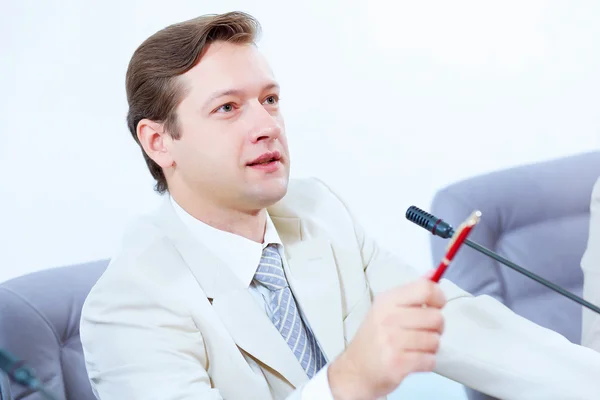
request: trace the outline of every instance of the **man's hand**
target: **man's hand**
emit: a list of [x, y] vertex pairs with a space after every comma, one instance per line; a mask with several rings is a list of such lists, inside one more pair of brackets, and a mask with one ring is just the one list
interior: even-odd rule
[[437, 353], [444, 322], [441, 309], [446, 303], [445, 297], [438, 284], [422, 279], [416, 282], [401, 287], [395, 288], [376, 297], [366, 318], [348, 348], [328, 367], [328, 376], [333, 396], [337, 400], [355, 400], [372, 399], [386, 395], [396, 389], [401, 382], [411, 373], [432, 371], [435, 365], [435, 354]]

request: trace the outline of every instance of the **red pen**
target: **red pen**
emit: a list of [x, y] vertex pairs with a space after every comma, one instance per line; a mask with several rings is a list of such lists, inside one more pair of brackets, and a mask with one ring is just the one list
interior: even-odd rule
[[438, 282], [452, 261], [455, 255], [467, 238], [474, 226], [479, 222], [481, 215], [481, 211], [474, 211], [458, 228], [454, 234], [448, 247], [448, 249], [444, 257], [433, 274], [431, 275], [430, 280], [434, 282]]

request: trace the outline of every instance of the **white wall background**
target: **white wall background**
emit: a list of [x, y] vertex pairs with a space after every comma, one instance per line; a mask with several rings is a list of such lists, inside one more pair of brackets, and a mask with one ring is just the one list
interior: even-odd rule
[[[420, 269], [430, 268], [427, 233], [403, 219], [405, 209], [413, 204], [427, 209], [436, 189], [457, 180], [496, 169], [600, 148], [600, 3], [592, 1], [382, 1], [313, 0], [300, 2], [246, 1], [200, 2], [196, 0], [75, 1], [3, 0], [0, 9], [0, 138], [0, 281], [47, 267], [109, 257], [129, 219], [156, 206], [160, 198], [151, 191], [153, 182], [126, 127], [125, 72], [131, 53], [145, 38], [165, 25], [202, 14], [240, 9], [256, 15], [265, 29], [260, 45], [269, 58], [283, 87], [282, 99], [292, 151], [294, 177], [317, 175], [339, 190], [371, 233]], [[466, 148], [478, 149], [471, 161], [460, 159]]]

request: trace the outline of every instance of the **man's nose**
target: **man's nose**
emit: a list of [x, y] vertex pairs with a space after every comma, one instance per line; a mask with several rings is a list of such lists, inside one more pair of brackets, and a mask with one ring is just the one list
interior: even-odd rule
[[252, 142], [256, 142], [267, 139], [275, 140], [281, 135], [281, 129], [280, 122], [261, 105], [258, 105], [253, 109], [254, 119], [253, 127], [250, 134], [250, 139]]

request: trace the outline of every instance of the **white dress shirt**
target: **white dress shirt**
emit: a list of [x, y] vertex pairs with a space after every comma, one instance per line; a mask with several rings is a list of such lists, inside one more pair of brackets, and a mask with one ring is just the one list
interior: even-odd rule
[[[267, 218], [264, 239], [262, 244], [232, 233], [217, 229], [193, 217], [177, 204], [171, 196], [171, 201], [176, 213], [197, 240], [210, 249], [224, 262], [248, 289], [259, 305], [271, 319], [272, 311], [269, 305], [269, 289], [254, 280], [254, 276], [261, 260], [263, 249], [270, 244], [276, 244], [284, 265], [287, 265], [283, 249], [283, 244], [270, 217], [267, 212]], [[312, 399], [333, 400], [327, 376], [327, 364], [302, 388], [302, 399]], [[301, 317], [307, 330], [311, 329], [298, 304]]]

